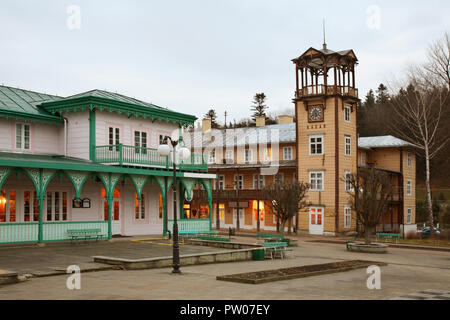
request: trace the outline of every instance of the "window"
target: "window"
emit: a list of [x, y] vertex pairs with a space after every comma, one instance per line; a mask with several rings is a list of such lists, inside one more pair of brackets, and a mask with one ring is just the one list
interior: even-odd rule
[[253, 159], [252, 154], [252, 150], [250, 149], [245, 149], [245, 163], [251, 163]]
[[36, 194], [36, 192], [28, 191], [24, 191], [23, 207], [24, 211], [24, 222], [28, 222], [39, 221], [39, 215], [38, 204]]
[[292, 147], [283, 147], [283, 160], [292, 160]]
[[137, 195], [137, 193], [135, 193], [135, 220], [144, 220], [145, 218], [145, 194], [141, 194], [141, 199], [139, 202]]
[[313, 191], [322, 191], [324, 190], [323, 185], [323, 178], [324, 174], [323, 171], [311, 171], [310, 174], [310, 183], [311, 187], [310, 190]]
[[351, 186], [350, 180], [351, 172], [349, 171], [345, 171], [345, 191], [349, 192], [353, 192], [353, 188]]
[[407, 222], [405, 223], [410, 224], [412, 223], [412, 208], [407, 208]]
[[134, 131], [135, 151], [135, 153], [147, 154], [147, 132], [141, 131]]
[[30, 148], [30, 125], [28, 124], [20, 123], [16, 123], [16, 133], [15, 131], [16, 137], [16, 149], [29, 150]]
[[351, 207], [347, 206], [345, 206], [344, 209], [344, 228], [350, 228], [351, 226]]
[[254, 174], [253, 177], [253, 189], [263, 189], [264, 187], [265, 177], [263, 175], [259, 175], [259, 188], [258, 185], [258, 174]]
[[163, 217], [163, 206], [162, 193], [159, 193], [159, 219], [162, 219]]
[[234, 150], [226, 150], [225, 157], [227, 165], [228, 164], [233, 164], [234, 162]]
[[225, 188], [225, 176], [223, 175], [219, 175], [218, 184], [219, 191], [220, 190], [224, 190]]
[[235, 175], [234, 178], [234, 190], [238, 189], [241, 190], [243, 189], [243, 176], [241, 175]]
[[116, 146], [115, 150], [118, 151], [119, 151], [120, 137], [120, 128], [114, 127], [109, 127], [109, 146], [110, 144], [109, 150], [111, 151], [113, 150], [113, 146]]
[[345, 155], [350, 156], [351, 154], [351, 137], [346, 135], [345, 138]]
[[361, 165], [365, 166], [366, 164], [366, 154], [367, 153], [363, 152], [361, 154]]
[[410, 167], [412, 166], [412, 154], [409, 152], [407, 152], [407, 166]]
[[410, 196], [412, 195], [412, 182], [409, 178], [407, 181], [407, 188], [406, 186], [407, 195]]
[[271, 152], [271, 148], [269, 147], [268, 147], [264, 149], [264, 161], [270, 161], [272, 158]]
[[310, 153], [310, 155], [322, 155], [323, 153], [323, 135], [313, 135], [309, 137]]
[[293, 182], [296, 182], [297, 180], [297, 173], [294, 173], [293, 176]]
[[14, 190], [1, 190], [0, 195], [0, 222], [16, 222], [16, 191]]
[[211, 150], [209, 154], [208, 161], [208, 163], [212, 164], [216, 163], [216, 156], [215, 149], [213, 150]]
[[68, 205], [67, 202], [67, 192], [56, 191], [54, 192], [47, 192], [47, 221], [68, 221], [67, 212]]
[[282, 173], [277, 173], [274, 177], [275, 184], [276, 183], [283, 183], [284, 179], [284, 174]]
[[345, 106], [344, 109], [344, 121], [346, 122], [350, 122], [351, 107], [349, 106]]
[[165, 135], [160, 134], [159, 137], [159, 145], [164, 144], [166, 144], [165, 137]]

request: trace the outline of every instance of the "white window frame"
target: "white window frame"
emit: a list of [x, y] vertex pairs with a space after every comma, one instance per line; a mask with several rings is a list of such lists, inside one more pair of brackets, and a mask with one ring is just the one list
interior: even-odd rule
[[365, 152], [361, 152], [361, 165], [365, 166], [366, 164], [366, 154]]
[[[292, 146], [287, 146], [289, 147], [283, 147], [283, 160], [293, 160], [293, 155], [292, 157], [293, 150]], [[286, 156], [289, 155], [288, 157]]]
[[279, 172], [279, 174], [278, 172], [275, 176], [274, 174], [274, 182], [278, 182], [283, 183], [284, 179], [284, 174]]
[[352, 122], [351, 121], [351, 107], [347, 105], [344, 108], [344, 121], [348, 123]]
[[[309, 139], [309, 155], [312, 156], [316, 156], [323, 155], [324, 153], [324, 136], [323, 134], [319, 134], [317, 135], [310, 135], [308, 139]], [[320, 145], [321, 147], [321, 151], [319, 154], [317, 151], [317, 146]], [[316, 146], [315, 147], [315, 151], [316, 152], [312, 153], [312, 145]], [[317, 138], [321, 138], [321, 143], [317, 142]], [[313, 143], [312, 139], [316, 139], [315, 140]]]
[[412, 208], [407, 208], [407, 219], [406, 224], [411, 224], [412, 222]]
[[254, 162], [253, 161], [253, 150], [251, 149], [245, 149], [244, 152], [244, 160], [246, 164]]
[[351, 136], [347, 135], [344, 136], [345, 144], [345, 155], [347, 156], [351, 156]]
[[234, 162], [234, 150], [232, 149], [227, 149], [225, 152], [225, 162], [228, 164], [233, 164]]
[[352, 220], [351, 208], [350, 206], [344, 206], [344, 228], [351, 228], [351, 218]]
[[412, 156], [411, 152], [407, 152], [407, 167], [411, 167], [412, 165]]
[[236, 174], [234, 176], [234, 187], [233, 185], [234, 190], [239, 189], [239, 190], [243, 190], [244, 184], [243, 175], [239, 174], [240, 175]]
[[[137, 221], [144, 221], [146, 218], [146, 205], [145, 203], [146, 199], [146, 195], [145, 193], [141, 193], [141, 199], [138, 204], [138, 206], [134, 205], [135, 210], [134, 215], [134, 220]], [[135, 191], [135, 200], [137, 200], [137, 194]], [[136, 217], [136, 211], [138, 208], [138, 217]]]
[[164, 139], [166, 135], [162, 134], [159, 134], [158, 139], [158, 146], [162, 144], [166, 144], [164, 142]]
[[216, 154], [215, 149], [213, 149], [209, 152], [208, 157], [208, 163], [211, 164], [215, 164], [216, 162]]
[[219, 175], [218, 178], [218, 189], [221, 190], [225, 190], [226, 183], [225, 176], [226, 175]]
[[[68, 195], [67, 191], [47, 191], [45, 200], [46, 206], [46, 221], [51, 222], [68, 221], [68, 212], [69, 202]], [[59, 202], [58, 206], [55, 205], [56, 199], [56, 194], [58, 194]], [[64, 212], [64, 195], [66, 202], [66, 206], [65, 208], [66, 212]], [[56, 219], [56, 214], [58, 214], [58, 219]], [[48, 219], [50, 215], [51, 219]], [[48, 197], [50, 193], [50, 198]], [[64, 215], [66, 216], [64, 220]]]
[[[116, 151], [119, 151], [119, 146], [121, 139], [121, 128], [116, 126], [109, 126], [108, 129], [108, 145], [110, 145], [109, 150], [112, 151], [113, 149], [114, 148], [110, 146], [116, 145]], [[111, 135], [111, 128], [112, 130], [112, 138]]]
[[[23, 122], [16, 122], [15, 125], [15, 149], [22, 150], [31, 150], [31, 125]], [[26, 132], [25, 128], [27, 128], [28, 133], [28, 137], [27, 138], [25, 134]], [[28, 143], [28, 149], [26, 146], [27, 141]], [[20, 133], [18, 127], [18, 126], [20, 126]]]
[[[309, 182], [311, 186], [310, 191], [324, 191], [324, 171], [310, 171], [309, 174]], [[321, 181], [321, 188], [318, 188], [317, 186], [317, 182], [320, 181]], [[321, 178], [320, 179], [316, 176], [319, 174], [321, 174]], [[315, 175], [315, 177], [312, 176]]]
[[348, 178], [349, 175], [351, 175], [351, 171], [346, 170], [344, 173], [345, 181], [345, 191], [349, 192], [353, 192], [354, 191], [350, 184], [350, 180]]
[[[135, 153], [138, 153], [147, 154], [148, 140], [149, 135], [147, 131], [138, 130], [134, 130], [134, 135], [133, 137], [135, 149]], [[137, 142], [136, 138], [136, 134], [137, 132], [139, 137]], [[144, 133], [145, 135], [145, 140], [144, 137]]]
[[[260, 174], [259, 177], [259, 190], [262, 190], [264, 188], [265, 182], [265, 176], [264, 176]], [[253, 189], [256, 190], [257, 188], [257, 178], [258, 174], [253, 174]]]
[[412, 181], [411, 179], [407, 179], [406, 188], [406, 190], [407, 196], [411, 196], [412, 194]]

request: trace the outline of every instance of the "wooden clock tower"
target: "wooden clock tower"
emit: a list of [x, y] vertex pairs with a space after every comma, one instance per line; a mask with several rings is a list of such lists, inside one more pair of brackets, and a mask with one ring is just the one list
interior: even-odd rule
[[[294, 99], [296, 118], [298, 180], [310, 183], [312, 187], [308, 193], [308, 200], [312, 205], [299, 214], [299, 223], [298, 228], [313, 234], [332, 234], [355, 230], [355, 215], [349, 207], [349, 195], [346, 191], [345, 174], [357, 172], [357, 117], [358, 91], [355, 87], [355, 67], [358, 61], [353, 50], [337, 51], [328, 50], [325, 43], [321, 49], [310, 48], [298, 58], [291, 60], [295, 64], [296, 76], [296, 89]], [[350, 213], [352, 219], [346, 219]]]

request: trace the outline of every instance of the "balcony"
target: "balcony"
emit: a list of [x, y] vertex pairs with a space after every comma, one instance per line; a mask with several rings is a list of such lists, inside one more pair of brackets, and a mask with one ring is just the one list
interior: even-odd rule
[[[149, 148], [119, 144], [117, 145], [113, 145], [95, 146], [95, 163], [112, 165], [127, 166], [147, 167], [165, 169], [171, 169], [173, 164], [172, 159], [172, 153], [168, 156], [163, 156], [159, 155], [156, 148]], [[208, 166], [205, 155], [196, 153], [191, 153], [190, 158], [185, 160], [177, 161], [177, 168], [182, 171], [197, 171], [208, 172]]]
[[358, 89], [352, 87], [344, 86], [336, 86], [330, 85], [332, 86], [318, 85], [312, 85], [306, 87], [300, 88], [296, 93], [296, 98], [300, 98], [320, 96], [329, 95], [341, 95], [345, 97], [358, 98]]

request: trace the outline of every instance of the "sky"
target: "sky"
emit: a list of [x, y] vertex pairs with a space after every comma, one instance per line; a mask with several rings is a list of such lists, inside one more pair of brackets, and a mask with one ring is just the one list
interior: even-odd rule
[[52, 94], [67, 96], [94, 89], [102, 89], [126, 95], [177, 111], [196, 115], [200, 120], [210, 108], [216, 109], [219, 123], [224, 122], [224, 111], [228, 113], [227, 122], [249, 117], [254, 93], [264, 92], [267, 97], [268, 112], [275, 114], [293, 113], [292, 100], [295, 88], [295, 66], [290, 60], [299, 56], [310, 47], [321, 48], [323, 41], [323, 20], [325, 19], [326, 41], [328, 48], [335, 51], [353, 49], [359, 61], [356, 71], [356, 83], [361, 100], [370, 88], [376, 89], [379, 83], [387, 84], [404, 74], [409, 64], [425, 62], [427, 46], [449, 30], [450, 0], [408, 1], [363, 1], [237, 0], [167, 0], [163, 1], [133, 0], [122, 1], [116, 0], [1, 0], [0, 5], [0, 84]]

